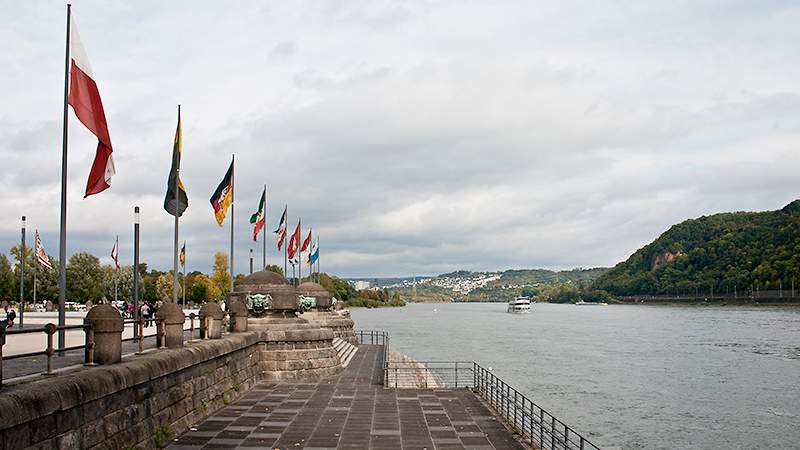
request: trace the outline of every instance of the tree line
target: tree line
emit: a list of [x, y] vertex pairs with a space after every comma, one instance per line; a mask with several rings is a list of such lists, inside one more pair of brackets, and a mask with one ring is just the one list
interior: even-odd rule
[[[118, 270], [112, 265], [101, 265], [99, 258], [87, 252], [72, 254], [66, 266], [66, 301], [79, 303], [108, 301], [115, 300], [133, 302], [134, 284], [134, 274], [139, 277], [139, 301], [144, 302], [169, 301], [173, 300], [173, 271], [163, 271], [148, 268], [148, 263], [141, 263], [136, 271], [132, 265], [122, 266]], [[184, 285], [186, 293], [186, 302], [198, 303], [224, 300], [230, 287], [229, 258], [227, 253], [217, 252], [214, 258], [213, 272], [210, 276], [198, 271], [178, 275], [178, 291], [179, 301], [183, 301]], [[47, 256], [53, 268], [49, 269], [42, 266], [35, 266], [37, 262], [33, 249], [26, 246], [24, 281], [24, 299], [27, 304], [33, 303], [34, 267], [36, 274], [36, 300], [39, 305], [49, 301], [58, 304], [58, 273], [59, 261], [51, 255]], [[346, 306], [382, 306], [397, 303], [397, 299], [390, 299], [386, 291], [356, 291], [348, 281], [324, 273], [316, 274], [321, 285]], [[10, 251], [12, 258], [0, 252], [0, 301], [15, 303], [19, 301], [20, 283], [20, 261], [21, 245], [15, 245]], [[269, 265], [266, 269], [283, 275], [283, 270], [276, 265]], [[309, 277], [290, 280], [294, 285], [309, 281]], [[245, 274], [236, 274], [234, 281], [235, 286], [245, 278]]]

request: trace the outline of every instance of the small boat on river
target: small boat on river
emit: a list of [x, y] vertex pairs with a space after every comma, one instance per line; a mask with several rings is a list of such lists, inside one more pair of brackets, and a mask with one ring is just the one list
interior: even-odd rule
[[518, 296], [511, 300], [508, 304], [508, 308], [507, 312], [511, 313], [520, 314], [530, 313], [531, 310], [529, 297], [524, 296]]
[[604, 302], [586, 302], [582, 300], [579, 301], [574, 304], [577, 306], [605, 306], [608, 304]]

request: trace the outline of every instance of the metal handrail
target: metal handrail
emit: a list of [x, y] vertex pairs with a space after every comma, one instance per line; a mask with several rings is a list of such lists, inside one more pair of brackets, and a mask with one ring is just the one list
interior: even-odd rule
[[498, 413], [509, 423], [513, 430], [542, 449], [549, 450], [582, 450], [589, 449], [600, 450], [584, 437], [540, 407], [513, 388], [501, 380], [490, 371], [475, 363], [473, 389], [495, 408]]
[[[546, 450], [600, 450], [597, 446], [530, 400], [524, 395], [501, 380], [490, 371], [473, 361], [388, 361], [388, 333], [379, 331], [356, 331], [360, 343], [384, 345], [384, 386], [397, 388], [400, 375], [413, 375], [424, 384], [416, 387], [459, 387], [470, 388], [484, 399], [508, 425], [514, 433], [530, 443], [535, 448]], [[394, 386], [390, 382], [390, 372], [394, 377]], [[437, 386], [429, 386], [432, 382]]]

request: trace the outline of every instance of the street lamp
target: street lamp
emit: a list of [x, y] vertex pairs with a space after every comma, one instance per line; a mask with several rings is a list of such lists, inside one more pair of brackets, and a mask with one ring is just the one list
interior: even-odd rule
[[139, 308], [138, 304], [139, 296], [139, 225], [140, 221], [139, 206], [135, 206], [134, 211], [134, 257], [133, 280], [133, 300], [134, 304], [133, 317], [136, 321], [139, 317]]
[[20, 296], [19, 326], [21, 330], [23, 327], [23, 315], [25, 307], [24, 298], [24, 276], [25, 266], [26, 246], [25, 242], [26, 228], [26, 216], [22, 216], [21, 221], [21, 231], [20, 272]]

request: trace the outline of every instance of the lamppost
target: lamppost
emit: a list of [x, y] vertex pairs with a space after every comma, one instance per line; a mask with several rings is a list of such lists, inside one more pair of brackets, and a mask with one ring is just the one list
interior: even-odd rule
[[26, 226], [26, 216], [22, 216], [21, 221], [21, 231], [20, 272], [20, 280], [19, 325], [21, 330], [23, 327], [23, 316], [25, 307], [24, 298], [24, 276], [25, 266], [26, 246], [25, 242]]
[[139, 297], [139, 226], [140, 218], [139, 213], [140, 211], [139, 206], [135, 206], [134, 211], [134, 253], [133, 284], [133, 303], [134, 301], [133, 319], [136, 320], [139, 318], [139, 307], [138, 303]]

